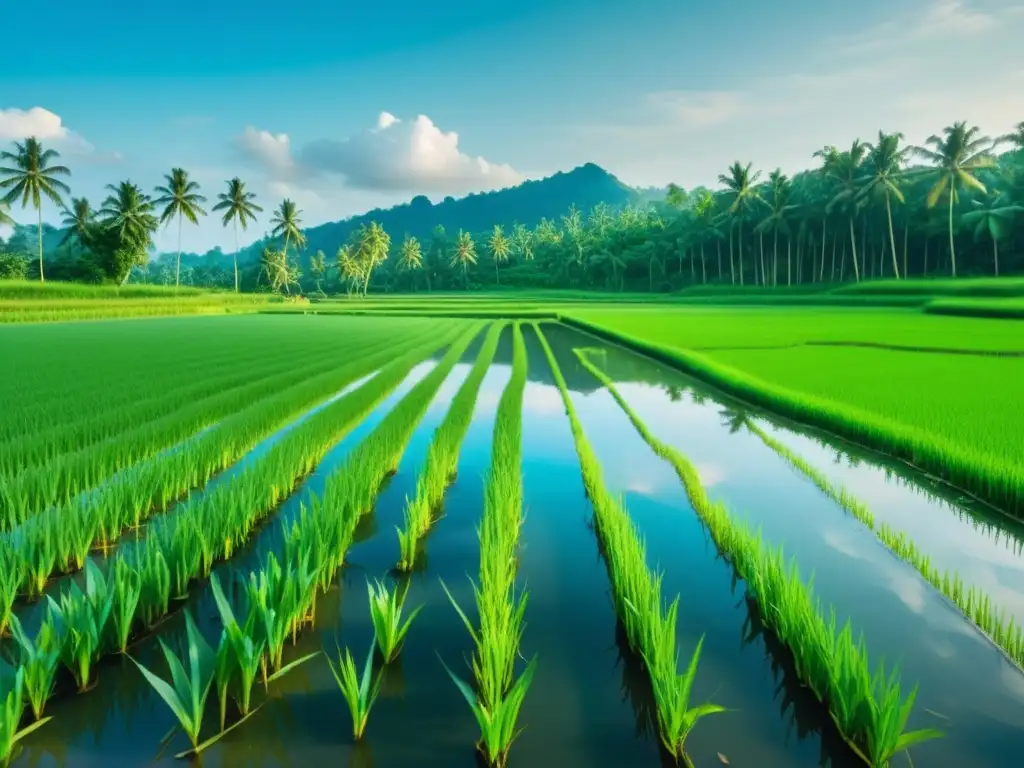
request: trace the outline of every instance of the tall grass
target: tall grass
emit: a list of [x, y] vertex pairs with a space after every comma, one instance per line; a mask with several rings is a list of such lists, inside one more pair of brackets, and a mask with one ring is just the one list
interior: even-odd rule
[[506, 765], [512, 744], [518, 733], [516, 722], [535, 670], [536, 658], [531, 660], [517, 679], [514, 665], [520, 653], [528, 595], [525, 588], [517, 593], [515, 581], [518, 564], [519, 535], [523, 519], [522, 460], [522, 405], [527, 376], [527, 357], [521, 327], [517, 322], [513, 327], [513, 356], [511, 377], [499, 401], [496, 417], [490, 468], [485, 480], [484, 510], [478, 532], [480, 543], [480, 569], [474, 592], [478, 622], [476, 626], [447, 590], [450, 600], [470, 633], [474, 646], [472, 661], [473, 685], [448, 670], [472, 710], [481, 732], [477, 748], [488, 765], [500, 768]]
[[733, 519], [723, 504], [712, 502], [703, 487], [696, 467], [681, 453], [655, 437], [621, 396], [611, 380], [582, 354], [576, 353], [582, 365], [604, 385], [654, 451], [673, 466], [682, 481], [692, 505], [707, 528], [720, 552], [732, 563], [761, 609], [764, 620], [793, 654], [797, 674], [825, 706], [847, 744], [866, 763], [874, 768], [888, 766], [895, 755], [918, 743], [941, 736], [935, 729], [905, 730], [916, 696], [916, 687], [903, 697], [897, 670], [887, 672], [881, 662], [872, 674], [863, 637], [856, 639], [849, 621], [839, 629], [834, 608], [826, 619], [810, 588], [802, 580], [795, 560], [786, 560], [782, 547], [772, 548], [765, 544], [760, 533]]
[[418, 478], [414, 498], [407, 500], [404, 515], [404, 529], [397, 529], [401, 555], [397, 568], [402, 571], [412, 571], [416, 560], [419, 543], [433, 524], [442, 502], [446, 488], [454, 480], [461, 444], [469, 427], [480, 387], [496, 351], [501, 334], [506, 326], [505, 322], [496, 322], [490, 327], [474, 365], [460, 389], [453, 399], [444, 420], [437, 429], [430, 444], [424, 466]]
[[889, 549], [901, 559], [916, 569], [929, 583], [957, 606], [965, 616], [1019, 667], [1024, 671], [1024, 629], [1011, 617], [1007, 617], [1006, 609], [998, 607], [988, 594], [975, 586], [966, 585], [959, 573], [938, 568], [904, 532], [897, 531], [886, 523], [878, 524], [869, 508], [843, 485], [833, 481], [807, 461], [753, 423], [748, 423], [746, 427], [792, 466], [803, 474], [826, 495], [868, 528]]
[[697, 644], [682, 675], [678, 672], [679, 654], [676, 643], [679, 596], [666, 606], [661, 590], [662, 576], [648, 569], [645, 544], [621, 499], [614, 497], [605, 486], [599, 461], [586, 437], [570, 397], [567, 385], [551, 348], [539, 327], [535, 326], [535, 331], [546, 356], [566, 409], [580, 462], [584, 485], [594, 511], [595, 529], [604, 550], [617, 614], [624, 628], [630, 648], [642, 658], [651, 683], [656, 705], [660, 740], [667, 753], [679, 760], [690, 762], [686, 752], [686, 740], [693, 727], [703, 717], [725, 711], [723, 707], [709, 703], [691, 707], [690, 699], [702, 649], [703, 637]]

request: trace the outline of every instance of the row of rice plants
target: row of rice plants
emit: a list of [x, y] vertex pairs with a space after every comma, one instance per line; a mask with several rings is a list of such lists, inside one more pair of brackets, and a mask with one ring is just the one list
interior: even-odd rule
[[[210, 361], [195, 368], [193, 381], [149, 398], [139, 398], [136, 402], [111, 409], [106, 400], [106, 387], [102, 393], [90, 388], [83, 388], [76, 393], [74, 408], [85, 416], [76, 422], [50, 423], [49, 427], [0, 444], [0, 476], [14, 474], [25, 468], [50, 462], [65, 454], [80, 451], [93, 444], [109, 439], [115, 439], [135, 425], [147, 423], [160, 416], [178, 410], [182, 405], [202, 402], [219, 393], [234, 391], [240, 402], [252, 402], [250, 388], [272, 375], [287, 372], [311, 359], [307, 356], [289, 349], [285, 354], [275, 350], [256, 360], [232, 356], [226, 361]], [[90, 408], [82, 408], [82, 402], [90, 402]]]
[[527, 356], [520, 323], [513, 325], [513, 356], [511, 377], [500, 399], [496, 413], [491, 463], [485, 482], [484, 510], [479, 528], [480, 558], [478, 582], [473, 585], [478, 621], [477, 628], [445, 587], [450, 600], [470, 633], [474, 646], [471, 667], [474, 681], [470, 684], [448, 670], [473, 712], [481, 731], [477, 749], [487, 765], [497, 768], [506, 766], [511, 746], [519, 731], [516, 722], [536, 670], [536, 657], [531, 659], [517, 678], [514, 665], [520, 653], [528, 595], [526, 589], [516, 592], [519, 536], [523, 518], [522, 459], [522, 405], [527, 376]]
[[[260, 303], [226, 303], [217, 298], [199, 296], [176, 299], [110, 300], [88, 300], [76, 302], [72, 300], [0, 301], [0, 323], [37, 323], [144, 317], [167, 317], [187, 315], [216, 315], [259, 311], [266, 304]], [[260, 294], [243, 294], [247, 296], [260, 296]]]
[[337, 391], [338, 386], [356, 380], [422, 344], [436, 330], [432, 328], [387, 348], [378, 339], [349, 348], [353, 361], [339, 369], [324, 372], [254, 404], [226, 420], [187, 449], [154, 462], [144, 462], [92, 494], [29, 520], [12, 535], [0, 541], [0, 562], [4, 565], [0, 578], [0, 635], [6, 624], [6, 618], [17, 595], [40, 596], [54, 573], [70, 573], [80, 568], [93, 548], [108, 549], [126, 529], [136, 528], [151, 515], [165, 510], [190, 489], [204, 485], [214, 474], [239, 460], [270, 432], [293, 420], [297, 414], [316, 401]]
[[401, 571], [410, 572], [416, 562], [419, 543], [434, 523], [441, 506], [446, 488], [455, 479], [460, 447], [470, 424], [479, 389], [496, 352], [499, 340], [506, 323], [497, 321], [490, 328], [472, 369], [453, 400], [444, 420], [437, 429], [430, 444], [424, 466], [419, 474], [414, 499], [407, 500], [404, 512], [404, 528], [397, 531], [401, 556], [396, 567]]
[[[216, 562], [229, 558], [290, 493], [300, 478], [312, 470], [330, 448], [403, 380], [413, 366], [464, 333], [465, 326], [454, 326], [433, 336], [432, 340], [393, 362], [363, 386], [324, 409], [290, 433], [247, 470], [199, 500], [185, 505], [180, 514], [160, 519], [150, 535], [112, 559], [106, 577], [91, 560], [87, 563], [84, 589], [74, 582], [56, 600], [50, 599], [48, 613], [37, 636], [36, 649], [43, 645], [38, 638], [54, 638], [46, 645], [69, 670], [79, 691], [93, 685], [95, 664], [104, 653], [125, 651], [133, 637], [154, 627], [172, 608], [172, 600], [186, 597], [191, 580], [207, 578]], [[44, 704], [54, 688], [56, 662], [42, 665], [32, 697]], [[12, 631], [17, 635], [18, 620], [12, 617]]]
[[1024, 671], [1024, 629], [1016, 623], [1013, 617], [1008, 618], [1005, 608], [998, 607], [986, 592], [972, 585], [966, 585], [959, 573], [940, 569], [905, 533], [894, 529], [886, 523], [877, 524], [869, 508], [843, 485], [829, 479], [825, 474], [753, 423], [748, 423], [746, 427], [769, 447], [810, 480], [825, 494], [867, 527], [889, 549], [901, 559], [913, 567], [935, 588], [956, 605], [966, 617], [1020, 668]]
[[679, 595], [666, 607], [661, 591], [662, 577], [648, 569], [645, 544], [622, 501], [611, 494], [604, 483], [600, 464], [585, 434], [570, 397], [567, 385], [551, 348], [539, 327], [534, 327], [561, 394], [570, 423], [587, 494], [594, 511], [595, 529], [602, 546], [612, 588], [616, 613], [624, 629], [631, 650], [642, 658], [654, 692], [661, 744], [673, 758], [691, 764], [685, 750], [687, 736], [702, 717], [725, 711], [723, 707], [709, 703], [690, 707], [690, 695], [702, 650], [703, 636], [698, 643], [682, 675], [678, 672], [679, 653], [676, 644]]
[[[717, 359], [633, 335], [575, 317], [563, 318], [567, 323], [643, 353], [715, 383], [725, 391], [784, 415], [828, 430], [912, 464], [1012, 514], [1024, 514], [1024, 471], [1015, 430], [1006, 428], [1006, 419], [1017, 418], [1021, 376], [1015, 376], [1017, 359], [957, 356], [957, 361], [943, 368], [944, 375], [963, 378], [963, 388], [932, 388], [928, 394], [919, 389], [920, 361], [901, 362], [894, 357], [890, 362], [902, 372], [901, 380], [915, 382], [913, 395], [885, 386], [859, 388], [853, 393], [858, 401], [868, 401], [872, 406], [855, 405], [827, 393], [848, 385], [820, 374], [822, 369], [820, 350], [797, 366], [794, 361], [763, 358], [760, 363], [771, 366], [772, 376], [751, 374]], [[980, 376], [976, 369], [982, 364], [1001, 380], [1011, 383], [1000, 390], [1004, 406], [994, 411], [991, 402], [956, 393], [970, 392], [970, 384]], [[982, 332], [966, 326], [975, 334], [964, 340], [962, 346], [973, 349], [994, 349], [995, 344], [1019, 348], [1021, 342], [1011, 333]], [[826, 393], [812, 394], [799, 390], [813, 388], [813, 382], [825, 382]], [[956, 419], [948, 418], [950, 408], [938, 405], [952, 402], [959, 408]], [[616, 316], [616, 327], [629, 326], [629, 320]], [[708, 328], [701, 324], [694, 338], [703, 338]], [[957, 320], [953, 323], [985, 323], [989, 321]], [[663, 324], [658, 336], [675, 326]], [[887, 414], [901, 413], [899, 422]], [[928, 318], [925, 323], [937, 323], [939, 318]], [[996, 424], [991, 413], [1001, 414]], [[795, 382], [785, 386], [774, 381]], [[852, 350], [863, 357], [864, 350]], [[961, 366], [959, 357], [969, 361]], [[806, 317], [801, 327], [812, 321]], [[949, 337], [941, 341], [949, 347]]]
[[128, 432], [117, 435], [46, 463], [4, 478], [0, 486], [0, 529], [9, 529], [52, 505], [67, 504], [77, 493], [98, 484], [135, 463], [152, 456], [164, 447], [180, 442], [204, 427], [236, 412], [240, 403], [250, 401], [261, 393], [270, 393], [303, 375], [307, 376], [337, 364], [337, 358], [333, 356], [329, 359], [316, 361], [305, 371], [284, 369], [276, 382], [257, 379], [239, 388], [223, 391], [199, 402], [183, 402], [162, 418], [142, 424]]
[[792, 652], [797, 673], [828, 710], [839, 731], [853, 752], [872, 768], [884, 768], [899, 753], [923, 741], [942, 736], [936, 729], [904, 731], [916, 697], [916, 686], [905, 698], [901, 692], [897, 669], [887, 673], [880, 662], [873, 675], [863, 637], [856, 639], [849, 621], [840, 629], [833, 608], [827, 621], [810, 587], [802, 581], [795, 560], [786, 560], [782, 547], [772, 548], [765, 544], [759, 532], [732, 518], [723, 503], [713, 503], [702, 486], [697, 468], [681, 453], [655, 437], [619, 393], [610, 378], [592, 364], [584, 354], [576, 353], [582, 365], [605, 386], [652, 449], [674, 467], [684, 485], [693, 507], [706, 526], [720, 552], [733, 564], [760, 608], [764, 621]]
[[[396, 469], [411, 435], [442, 384], [480, 329], [475, 325], [456, 339], [438, 365], [413, 387], [369, 435], [328, 478], [321, 496], [314, 497], [287, 529], [283, 552], [268, 552], [261, 567], [241, 580], [242, 598], [234, 607], [214, 574], [210, 581], [223, 626], [216, 651], [206, 644], [187, 613], [189, 674], [182, 674], [185, 665], [164, 645], [162, 649], [172, 672], [170, 683], [140, 665], [140, 671], [173, 711], [193, 747], [178, 757], [201, 752], [249, 718], [262, 705], [252, 706], [252, 692], [258, 677], [265, 687], [299, 665], [321, 654], [317, 651], [285, 664], [285, 645], [305, 627], [314, 625], [317, 594], [327, 591], [344, 559], [360, 519], [369, 512], [383, 483]], [[403, 620], [404, 594], [374, 583], [368, 591], [376, 645], [386, 664], [394, 661], [417, 611]], [[360, 677], [349, 649], [328, 661], [352, 714], [354, 738], [361, 738], [381, 682], [372, 680], [372, 652]], [[200, 736], [208, 695], [212, 689], [219, 701], [219, 731], [201, 743]], [[234, 702], [238, 718], [227, 726], [228, 703]]]

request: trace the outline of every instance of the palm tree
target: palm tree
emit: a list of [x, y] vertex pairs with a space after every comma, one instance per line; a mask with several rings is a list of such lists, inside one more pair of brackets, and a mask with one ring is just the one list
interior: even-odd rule
[[363, 226], [359, 233], [359, 242], [357, 252], [357, 257], [364, 279], [362, 294], [366, 296], [373, 269], [387, 258], [390, 248], [390, 237], [378, 222], [372, 221], [369, 226]]
[[533, 258], [533, 248], [534, 232], [522, 224], [516, 223], [513, 228], [512, 235], [512, 243], [516, 253], [526, 261], [531, 261]]
[[314, 280], [317, 292], [323, 294], [321, 283], [327, 268], [325, 253], [321, 250], [317, 250], [316, 254], [310, 259], [310, 273]]
[[665, 203], [671, 208], [677, 211], [681, 210], [687, 204], [688, 194], [680, 187], [674, 183], [670, 183], [667, 188]]
[[287, 252], [290, 241], [294, 241], [296, 247], [301, 248], [305, 245], [306, 241], [305, 237], [301, 230], [300, 210], [298, 210], [295, 203], [289, 199], [284, 199], [271, 220], [272, 228], [271, 235], [275, 237], [284, 236], [284, 247], [282, 252], [287, 260]]
[[238, 254], [239, 250], [238, 237], [238, 226], [245, 232], [248, 221], [255, 221], [257, 212], [263, 212], [262, 208], [254, 202], [255, 194], [245, 190], [245, 184], [240, 178], [236, 177], [227, 182], [228, 188], [227, 193], [218, 193], [218, 203], [212, 207], [213, 211], [224, 211], [222, 223], [225, 227], [229, 222], [233, 223], [235, 240], [234, 267], [235, 292], [239, 292]]
[[49, 164], [60, 156], [56, 150], [50, 149], [44, 150], [40, 141], [33, 136], [21, 143], [15, 142], [15, 152], [0, 152], [0, 160], [10, 162], [14, 167], [0, 167], [0, 190], [7, 190], [2, 202], [9, 205], [20, 198], [22, 207], [28, 207], [29, 203], [38, 211], [38, 235], [40, 282], [44, 282], [43, 258], [42, 197], [47, 197], [60, 208], [65, 208], [61, 193], [70, 194], [70, 187], [56, 176], [71, 176], [70, 170], [63, 166]]
[[499, 271], [498, 272], [499, 264], [507, 262], [511, 250], [509, 241], [500, 225], [495, 225], [488, 242], [488, 247], [490, 251], [494, 262], [496, 278], [496, 284], [500, 284]]
[[912, 149], [898, 146], [904, 137], [902, 133], [887, 134], [879, 130], [877, 145], [866, 143], [868, 154], [864, 164], [868, 174], [860, 194], [862, 198], [875, 194], [881, 194], [884, 198], [887, 216], [891, 256], [895, 278], [899, 280], [900, 274], [896, 255], [891, 208], [891, 197], [895, 197], [898, 202], [904, 203], [904, 197], [898, 185], [903, 173], [902, 169]]
[[1024, 120], [1016, 125], [1011, 133], [1001, 136], [997, 139], [997, 143], [1007, 143], [1013, 145], [1015, 151], [1019, 152], [1024, 149]]
[[338, 250], [336, 254], [336, 263], [338, 268], [340, 280], [346, 284], [346, 291], [351, 296], [356, 286], [361, 283], [361, 278], [358, 265], [352, 253], [352, 249], [350, 245], [343, 245]]
[[261, 274], [266, 275], [272, 290], [276, 292], [283, 287], [286, 293], [290, 294], [290, 286], [296, 283], [297, 273], [288, 263], [286, 253], [266, 246], [261, 255]]
[[[727, 174], [719, 175], [719, 182], [726, 187], [726, 193], [732, 199], [725, 212], [730, 221], [730, 230], [733, 226], [738, 225], [739, 235], [739, 244], [740, 284], [743, 284], [743, 218], [752, 208], [755, 202], [764, 203], [755, 186], [761, 175], [760, 171], [751, 174], [752, 162], [743, 167], [738, 160], [729, 167]], [[730, 236], [730, 267], [732, 272], [733, 268], [731, 233]], [[735, 275], [733, 271], [732, 280], [735, 284]]]
[[160, 216], [160, 223], [165, 224], [177, 216], [178, 224], [178, 243], [176, 265], [176, 288], [179, 283], [181, 247], [181, 227], [183, 218], [187, 218], [192, 223], [198, 226], [198, 216], [207, 214], [199, 205], [207, 200], [198, 192], [200, 184], [189, 179], [187, 171], [180, 168], [173, 168], [170, 174], [165, 175], [165, 185], [156, 187], [156, 191], [160, 196], [153, 203], [158, 206], [164, 206]]
[[470, 264], [476, 265], [477, 259], [475, 249], [475, 245], [469, 232], [464, 231], [460, 229], [457, 236], [455, 248], [452, 257], [452, 265], [461, 264], [464, 276], [464, 287], [468, 287], [468, 276], [467, 269]]
[[406, 235], [401, 246], [399, 261], [399, 267], [408, 272], [416, 270], [422, 269], [422, 250], [420, 242], [413, 236]]
[[106, 187], [112, 194], [105, 199], [98, 213], [106, 227], [117, 230], [121, 243], [119, 250], [130, 252], [130, 262], [121, 283], [126, 282], [131, 273], [131, 265], [136, 264], [152, 243], [152, 236], [159, 226], [153, 201], [138, 185], [126, 180], [117, 185], [110, 184]]
[[826, 206], [826, 214], [838, 207], [847, 212], [855, 279], [859, 283], [860, 273], [855, 236], [854, 223], [861, 201], [858, 197], [861, 167], [867, 151], [867, 145], [858, 140], [853, 141], [850, 150], [839, 152], [828, 146], [822, 153], [825, 159], [823, 171], [837, 185], [837, 190]]
[[977, 126], [967, 127], [966, 121], [960, 121], [943, 129], [943, 136], [933, 135], [926, 140], [928, 147], [916, 147], [914, 151], [934, 164], [936, 181], [926, 197], [927, 207], [932, 208], [944, 193], [948, 193], [948, 228], [952, 276], [956, 278], [956, 263], [953, 218], [953, 208], [959, 197], [958, 189], [971, 187], [985, 194], [987, 189], [975, 175], [979, 170], [995, 166], [995, 159], [991, 153], [993, 143], [991, 139], [979, 135], [981, 129]]
[[975, 226], [974, 235], [975, 241], [980, 240], [983, 234], [987, 234], [993, 242], [994, 273], [998, 278], [999, 272], [999, 256], [998, 243], [1009, 233], [1012, 220], [1017, 214], [1024, 213], [1024, 207], [1011, 202], [1003, 195], [994, 195], [987, 200], [987, 204], [977, 200], [973, 201], [974, 210], [964, 215], [961, 220], [965, 224]]
[[60, 245], [65, 244], [73, 238], [77, 240], [80, 246], [85, 243], [89, 226], [93, 223], [94, 213], [88, 200], [84, 198], [72, 199], [70, 207], [65, 209], [62, 225], [67, 229]]
[[[770, 199], [767, 203], [769, 214], [757, 225], [756, 230], [762, 234], [767, 231], [772, 232], [774, 237], [773, 252], [774, 265], [773, 270], [773, 282], [776, 282], [778, 267], [778, 237], [780, 230], [790, 237], [791, 232], [788, 220], [789, 214], [797, 207], [789, 203], [792, 191], [792, 184], [786, 175], [779, 168], [770, 173], [769, 182]], [[792, 268], [791, 261], [787, 259], [787, 285], [792, 285]]]

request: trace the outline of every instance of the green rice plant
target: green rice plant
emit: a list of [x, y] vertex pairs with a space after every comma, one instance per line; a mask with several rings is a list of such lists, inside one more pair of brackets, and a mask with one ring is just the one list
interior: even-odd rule
[[416, 561], [418, 545], [433, 523], [446, 489], [455, 477], [460, 447], [472, 419], [473, 409], [482, 383], [496, 351], [505, 323], [497, 322], [491, 325], [472, 369], [452, 401], [444, 420], [437, 429], [429, 447], [425, 464], [417, 479], [415, 497], [406, 503], [404, 529], [398, 529], [400, 556], [397, 566], [400, 571], [411, 571]]
[[682, 453], [655, 437], [621, 396], [611, 379], [582, 355], [577, 355], [585, 368], [604, 385], [654, 452], [673, 466], [681, 480], [692, 505], [720, 551], [734, 567], [758, 605], [764, 621], [792, 653], [797, 675], [827, 708], [842, 737], [854, 753], [873, 768], [885, 768], [896, 754], [924, 741], [940, 737], [942, 733], [934, 728], [903, 732], [916, 696], [916, 689], [903, 700], [896, 671], [887, 674], [881, 663], [872, 674], [863, 637], [855, 640], [850, 622], [838, 629], [834, 609], [827, 622], [810, 587], [803, 582], [795, 561], [786, 559], [782, 547], [770, 548], [764, 543], [760, 533], [733, 519], [723, 504], [712, 502], [703, 487], [697, 469]]
[[679, 596], [665, 610], [661, 593], [662, 577], [648, 570], [645, 545], [641, 536], [621, 500], [612, 496], [603, 481], [600, 463], [584, 433], [553, 351], [539, 327], [533, 326], [564, 402], [579, 459], [584, 485], [594, 511], [595, 530], [603, 546], [617, 614], [623, 626], [630, 648], [642, 658], [651, 683], [657, 712], [659, 737], [666, 751], [676, 759], [691, 764], [686, 748], [686, 740], [695, 725], [704, 717], [726, 711], [721, 705], [707, 703], [691, 707], [690, 701], [703, 644], [703, 638], [698, 643], [683, 675], [678, 673], [679, 657], [676, 647]]
[[34, 718], [38, 721], [42, 718], [46, 702], [52, 694], [56, 675], [60, 660], [64, 639], [49, 616], [42, 623], [35, 639], [29, 638], [23, 629], [21, 623], [16, 616], [11, 616], [11, 625], [12, 635], [19, 647], [15, 663], [18, 668], [24, 671], [24, 688], [26, 697], [31, 706]]
[[373, 640], [360, 677], [351, 653], [347, 647], [342, 655], [341, 647], [337, 648], [337, 661], [325, 653], [332, 674], [347, 703], [352, 721], [353, 737], [357, 742], [363, 738], [370, 712], [380, 692], [381, 680], [380, 674], [374, 677], [372, 671], [373, 657], [376, 644]]
[[25, 703], [25, 671], [21, 666], [12, 672], [9, 668], [0, 671], [0, 699], [2, 703], [0, 710], [0, 762], [6, 767], [17, 754], [21, 740], [47, 723], [52, 718], [48, 716], [39, 719], [24, 728], [18, 729], [23, 718]]
[[385, 663], [391, 663], [400, 653], [406, 635], [413, 621], [422, 609], [422, 605], [415, 608], [403, 622], [404, 603], [408, 593], [408, 582], [403, 590], [397, 587], [390, 591], [387, 586], [376, 580], [374, 584], [367, 583], [369, 596], [370, 612], [377, 644]]
[[112, 602], [111, 618], [116, 646], [120, 653], [126, 653], [137, 609], [142, 593], [142, 578], [139, 572], [130, 567], [121, 559], [114, 561], [108, 575], [108, 583], [112, 584], [111, 590]]
[[92, 682], [92, 669], [103, 650], [109, 620], [112, 613], [114, 594], [96, 565], [90, 562], [87, 567], [84, 591], [73, 581], [69, 589], [61, 593], [59, 603], [48, 596], [50, 616], [56, 624], [58, 633], [65, 638], [62, 644], [62, 661], [72, 674], [80, 691], [87, 690]]
[[159, 642], [171, 676], [170, 684], [129, 656], [147, 681], [164, 701], [178, 720], [179, 725], [190, 741], [195, 752], [200, 746], [199, 737], [208, 696], [213, 679], [213, 651], [195, 625], [190, 612], [186, 611], [187, 655], [185, 664], [160, 638]]
[[481, 738], [477, 747], [486, 760], [488, 765], [497, 768], [505, 768], [511, 746], [523, 729], [516, 727], [518, 716], [535, 673], [536, 665], [536, 656], [528, 664], [523, 672], [514, 682], [506, 693], [500, 696], [493, 706], [488, 706], [469, 684], [461, 679], [445, 666], [448, 673], [457, 686], [473, 712], [481, 732]]

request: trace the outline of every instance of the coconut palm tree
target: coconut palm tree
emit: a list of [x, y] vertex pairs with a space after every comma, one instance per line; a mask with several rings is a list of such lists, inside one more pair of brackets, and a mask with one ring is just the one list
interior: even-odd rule
[[130, 266], [139, 263], [152, 242], [152, 237], [160, 225], [156, 216], [154, 201], [137, 185], [127, 180], [115, 185], [111, 184], [106, 187], [111, 193], [104, 201], [98, 215], [104, 225], [108, 228], [117, 230], [120, 241], [119, 251], [125, 254], [128, 267], [122, 282], [126, 282], [131, 271]]
[[160, 222], [165, 225], [176, 217], [178, 222], [175, 286], [179, 286], [181, 246], [182, 221], [185, 217], [193, 224], [198, 225], [198, 217], [207, 215], [200, 205], [207, 199], [199, 193], [199, 183], [189, 179], [187, 171], [181, 168], [173, 168], [170, 174], [165, 175], [165, 185], [156, 187], [155, 191], [159, 196], [153, 203], [157, 206], [163, 206], [160, 216]]
[[858, 196], [861, 180], [861, 167], [867, 152], [867, 145], [858, 139], [853, 141], [850, 150], [841, 152], [829, 147], [822, 151], [825, 162], [823, 166], [824, 173], [832, 179], [836, 190], [826, 207], [826, 213], [830, 213], [838, 207], [847, 214], [848, 220], [855, 280], [860, 281], [860, 271], [855, 238], [854, 223], [862, 201]]
[[959, 189], [973, 188], [982, 193], [986, 193], [986, 188], [974, 174], [981, 170], [995, 166], [995, 159], [992, 153], [993, 141], [987, 137], [979, 135], [981, 129], [977, 126], [968, 127], [966, 121], [959, 121], [945, 128], [942, 136], [932, 135], [926, 141], [926, 147], [915, 147], [915, 152], [934, 165], [935, 182], [927, 196], [926, 201], [929, 208], [933, 208], [944, 193], [948, 195], [948, 228], [952, 276], [956, 278], [956, 261], [953, 216], [953, 208], [959, 198]]
[[317, 250], [316, 254], [310, 259], [310, 274], [313, 278], [315, 283], [317, 293], [323, 294], [321, 283], [327, 269], [325, 253], [321, 250]]
[[733, 257], [731, 231], [733, 227], [737, 227], [738, 231], [739, 270], [740, 284], [743, 284], [743, 220], [752, 210], [755, 204], [764, 202], [755, 186], [761, 175], [760, 171], [751, 173], [752, 162], [744, 166], [736, 160], [729, 168], [726, 174], [719, 175], [718, 180], [726, 189], [726, 197], [729, 203], [724, 213], [730, 224], [730, 267], [732, 274], [732, 282], [736, 283], [733, 268]]
[[70, 170], [64, 166], [50, 164], [61, 156], [55, 149], [44, 149], [40, 141], [33, 136], [21, 143], [15, 142], [15, 152], [6, 151], [0, 152], [0, 160], [11, 164], [6, 167], [0, 167], [0, 191], [6, 190], [2, 201], [9, 205], [20, 198], [23, 209], [30, 204], [37, 210], [40, 282], [44, 282], [43, 256], [42, 197], [47, 197], [60, 208], [65, 208], [61, 193], [70, 194], [70, 187], [57, 176], [71, 176]]
[[[765, 202], [770, 212], [754, 229], [760, 233], [772, 232], [774, 237], [773, 250], [773, 283], [777, 282], [778, 260], [778, 238], [780, 231], [791, 237], [789, 215], [797, 207], [789, 202], [792, 194], [792, 185], [789, 179], [780, 169], [776, 169], [769, 175], [769, 200]], [[787, 285], [792, 285], [792, 269], [791, 260], [787, 260]]]
[[881, 195], [884, 199], [887, 216], [890, 248], [893, 268], [896, 279], [900, 279], [900, 274], [896, 254], [891, 207], [891, 198], [895, 198], [899, 203], [905, 203], [904, 196], [899, 187], [899, 182], [903, 174], [903, 168], [912, 150], [912, 147], [899, 147], [904, 137], [902, 133], [893, 133], [889, 134], [879, 131], [877, 144], [864, 143], [868, 153], [863, 165], [868, 175], [859, 194], [862, 199], [874, 195]]
[[496, 284], [500, 284], [499, 269], [499, 264], [507, 262], [511, 251], [510, 243], [503, 230], [502, 226], [495, 224], [488, 242], [488, 248], [492, 256], [494, 262], [496, 278]]
[[406, 235], [401, 246], [399, 261], [398, 263], [400, 268], [410, 273], [416, 270], [422, 269], [423, 263], [421, 243], [413, 236]]
[[364, 280], [362, 291], [363, 296], [367, 295], [368, 285], [373, 271], [376, 266], [386, 260], [390, 250], [391, 238], [379, 222], [373, 221], [368, 225], [361, 228], [358, 239], [357, 257]]
[[266, 246], [260, 256], [261, 274], [266, 276], [272, 290], [276, 292], [284, 288], [285, 292], [290, 294], [290, 286], [297, 282], [297, 272], [288, 263], [286, 253], [282, 250], [277, 250]]
[[77, 240], [81, 247], [86, 241], [88, 229], [93, 222], [95, 215], [87, 198], [72, 199], [70, 208], [65, 208], [62, 224], [66, 231], [61, 241], [62, 246], [73, 238]]
[[254, 202], [256, 194], [245, 191], [245, 184], [240, 178], [236, 177], [227, 182], [228, 187], [227, 192], [218, 194], [218, 203], [212, 207], [212, 211], [224, 211], [222, 219], [223, 227], [232, 222], [234, 227], [235, 251], [233, 255], [234, 259], [234, 270], [235, 292], [239, 290], [238, 254], [239, 250], [238, 231], [239, 225], [245, 232], [249, 221], [255, 221], [257, 213], [264, 210]]
[[455, 248], [452, 257], [452, 265], [461, 265], [464, 277], [464, 286], [468, 288], [468, 266], [471, 264], [476, 265], [477, 259], [475, 245], [469, 232], [464, 231], [460, 229], [457, 236]]
[[1011, 202], [1005, 195], [992, 195], [984, 201], [978, 200], [971, 201], [975, 209], [964, 215], [961, 220], [964, 224], [975, 227], [974, 232], [975, 241], [981, 240], [982, 235], [987, 234], [992, 241], [994, 264], [994, 273], [998, 278], [999, 272], [999, 242], [1009, 234], [1012, 222], [1015, 216], [1024, 212], [1024, 207]]
[[284, 246], [282, 252], [287, 260], [288, 245], [293, 241], [298, 249], [304, 247], [306, 240], [301, 228], [300, 210], [298, 210], [295, 203], [289, 199], [284, 199], [271, 219], [272, 229], [270, 234], [274, 237], [284, 237]]
[[527, 227], [519, 223], [514, 224], [511, 238], [514, 250], [524, 261], [532, 261], [533, 257], [534, 233]]

